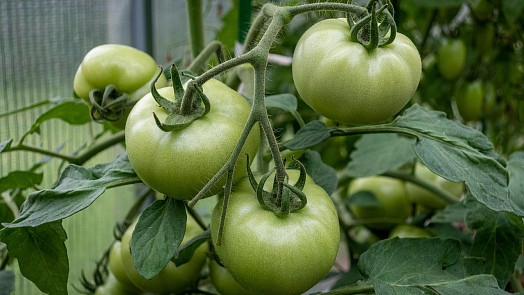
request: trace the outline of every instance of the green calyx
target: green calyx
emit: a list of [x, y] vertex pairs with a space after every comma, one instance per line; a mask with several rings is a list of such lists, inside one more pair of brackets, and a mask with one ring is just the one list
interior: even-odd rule
[[114, 85], [107, 85], [104, 91], [98, 90], [93, 90], [89, 92], [89, 98], [92, 105], [91, 110], [91, 116], [94, 121], [100, 122], [104, 120], [114, 122], [120, 120], [124, 115], [125, 110], [128, 105], [128, 95], [120, 93], [118, 91]]
[[154, 112], [153, 114], [157, 125], [163, 131], [168, 132], [181, 129], [190, 124], [194, 121], [208, 113], [210, 109], [210, 102], [203, 92], [202, 87], [194, 83], [188, 83], [187, 90], [184, 90], [178, 70], [174, 64], [171, 67], [171, 77], [173, 84], [173, 88], [175, 96], [175, 101], [168, 100], [160, 95], [157, 90], [155, 84], [162, 73], [162, 69], [159, 73], [156, 78], [151, 84], [151, 93], [155, 101], [169, 114], [162, 123]]
[[359, 14], [347, 13], [347, 21], [351, 28], [350, 34], [352, 42], [357, 42], [361, 44], [369, 51], [371, 51], [378, 47], [384, 46], [393, 42], [396, 36], [397, 29], [394, 19], [394, 9], [390, 0], [385, 0], [379, 2], [385, 2], [377, 11], [376, 7], [379, 1], [375, 0], [370, 0], [367, 5], [366, 8], [368, 12]]
[[299, 179], [297, 181], [293, 186], [288, 183], [287, 174], [285, 180], [278, 180], [276, 176], [274, 178], [271, 192], [264, 190], [264, 186], [268, 178], [275, 170], [275, 168], [263, 175], [258, 184], [249, 166], [247, 168], [247, 172], [251, 186], [255, 191], [259, 202], [264, 209], [272, 211], [279, 216], [284, 217], [305, 207], [307, 203], [307, 199], [303, 191], [306, 179], [306, 170], [301, 162], [293, 158], [294, 161], [298, 164], [300, 171]]

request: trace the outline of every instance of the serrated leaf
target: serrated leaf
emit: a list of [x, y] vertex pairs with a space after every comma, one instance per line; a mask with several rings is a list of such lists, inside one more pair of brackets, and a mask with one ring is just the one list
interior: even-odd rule
[[496, 280], [490, 275], [468, 276], [463, 263], [466, 258], [462, 252], [460, 242], [453, 240], [444, 240], [436, 238], [394, 238], [381, 241], [375, 244], [361, 256], [357, 265], [366, 279], [362, 284], [373, 284], [376, 294], [434, 294], [434, 290], [439, 290], [436, 294], [508, 294], [497, 287]]
[[13, 189], [17, 188], [20, 189], [24, 189], [32, 187], [38, 185], [42, 182], [43, 177], [43, 173], [37, 173], [26, 171], [11, 171], [7, 176], [0, 178], [0, 193], [5, 191], [9, 189]]
[[67, 294], [67, 284], [69, 268], [68, 261], [67, 250], [64, 243], [67, 238], [66, 233], [62, 226], [61, 221], [57, 221], [36, 227], [14, 228], [4, 228], [0, 235], [0, 239], [7, 245], [10, 256], [17, 259], [21, 273], [30, 280], [43, 292], [47, 294]]
[[68, 166], [61, 175], [53, 188], [32, 192], [22, 206], [20, 214], [12, 223], [7, 223], [2, 225], [10, 228], [31, 226], [36, 226], [68, 217], [86, 208], [98, 198], [107, 188], [140, 182], [127, 158], [127, 154], [123, 154], [114, 161], [109, 163], [99, 164], [91, 168], [87, 168], [73, 164]]
[[508, 175], [500, 157], [489, 150], [493, 148], [486, 136], [477, 130], [447, 119], [445, 113], [427, 110], [415, 104], [401, 116], [397, 117], [393, 123], [395, 126], [416, 131], [417, 139], [414, 148], [417, 157], [433, 172], [451, 181], [458, 182], [465, 182], [473, 196], [479, 201], [493, 210], [510, 212], [520, 216], [524, 216], [524, 210], [520, 208], [509, 198], [508, 181]]
[[350, 205], [365, 207], [379, 207], [382, 205], [380, 202], [372, 192], [364, 191], [358, 191], [358, 192], [351, 194], [346, 202]]
[[304, 149], [315, 145], [325, 140], [330, 137], [332, 129], [328, 127], [322, 122], [318, 120], [310, 122], [300, 129], [296, 134], [294, 138], [282, 144], [289, 149], [294, 150]]
[[35, 132], [39, 133], [39, 128], [42, 123], [49, 120], [54, 119], [60, 119], [70, 124], [75, 125], [80, 125], [85, 124], [91, 121], [90, 112], [88, 106], [81, 100], [69, 100], [56, 105], [51, 108], [39, 116], [31, 127], [29, 131], [26, 132], [23, 137], [24, 137]]
[[519, 151], [510, 155], [509, 158], [507, 168], [509, 175], [509, 184], [508, 186], [510, 198], [521, 208], [524, 208], [524, 155], [524, 151]]
[[5, 151], [9, 150], [10, 147], [13, 141], [13, 139], [9, 139], [9, 140], [4, 141], [0, 143], [0, 153], [4, 152]]
[[513, 24], [520, 17], [524, 10], [524, 1], [518, 0], [502, 0], [502, 11], [505, 17], [509, 24]]
[[367, 134], [362, 136], [355, 145], [356, 148], [351, 155], [351, 160], [348, 166], [347, 171], [348, 175], [354, 177], [363, 177], [377, 175], [397, 169], [406, 163], [411, 162], [415, 159], [415, 154], [412, 147], [414, 139], [400, 136], [396, 134], [387, 133], [389, 134]]
[[130, 244], [134, 264], [140, 275], [147, 279], [153, 279], [164, 268], [173, 256], [182, 241], [184, 237], [186, 225], [186, 211], [184, 202], [180, 200], [176, 200], [172, 198], [167, 198], [164, 200], [157, 200], [145, 209], [141, 215], [133, 232]]
[[[336, 172], [332, 167], [328, 165], [323, 162], [320, 154], [316, 151], [311, 150], [307, 150], [304, 154], [302, 154], [299, 160], [305, 167], [308, 175], [313, 179], [316, 184], [320, 186], [330, 195], [336, 190], [338, 184], [338, 180]], [[298, 165], [292, 163], [291, 167], [298, 169]]]
[[12, 271], [4, 270], [0, 270], [0, 295], [9, 295], [14, 289], [15, 276], [13, 272]]
[[174, 255], [172, 260], [176, 266], [179, 266], [189, 262], [197, 248], [201, 245], [206, 242], [211, 238], [211, 234], [209, 228], [207, 230], [194, 237], [182, 246], [177, 249]]
[[492, 211], [485, 206], [478, 202], [472, 200], [467, 202], [468, 212], [466, 216], [466, 222], [469, 228], [476, 231], [472, 246], [470, 255], [474, 257], [482, 257], [484, 259], [470, 265], [470, 273], [475, 274], [491, 274], [495, 276], [500, 287], [505, 287], [513, 273], [515, 264], [522, 250], [522, 240], [524, 233], [505, 213]]

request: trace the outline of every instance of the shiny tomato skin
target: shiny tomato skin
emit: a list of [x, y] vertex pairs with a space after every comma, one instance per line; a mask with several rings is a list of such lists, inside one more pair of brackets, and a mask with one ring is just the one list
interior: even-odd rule
[[314, 25], [303, 34], [298, 42], [294, 52], [292, 68], [294, 83], [301, 98], [316, 112], [336, 122], [351, 124], [365, 124], [378, 122], [390, 118], [402, 109], [412, 97], [419, 84], [422, 68], [420, 54], [412, 42], [401, 33], [397, 33], [395, 40], [391, 44], [369, 51], [359, 43], [350, 40], [350, 29], [345, 18], [323, 20]]
[[[169, 132], [162, 131], [156, 124], [153, 115], [153, 111], [163, 123], [168, 113], [159, 106], [150, 93], [143, 97], [135, 106], [129, 115], [125, 130], [126, 149], [132, 166], [139, 177], [150, 187], [156, 191], [176, 199], [187, 200], [193, 198], [208, 181], [216, 174], [229, 158], [239, 139], [250, 112], [251, 108], [248, 102], [238, 93], [217, 80], [212, 79], [203, 84], [203, 90], [210, 102], [211, 108], [210, 112], [181, 129]], [[236, 163], [234, 181], [244, 176], [246, 172], [246, 153], [253, 159], [258, 149], [259, 141], [259, 128], [256, 124], [251, 131]], [[211, 189], [208, 195], [212, 195], [221, 191], [226, 180], [225, 175]], [[173, 88], [167, 87], [158, 90], [163, 97], [174, 100]]]
[[[301, 294], [319, 282], [330, 270], [337, 255], [340, 239], [338, 216], [334, 205], [328, 194], [308, 177], [303, 191], [309, 200], [303, 209], [291, 213], [285, 217], [280, 217], [271, 211], [263, 209], [259, 203], [248, 179], [241, 180], [235, 187], [229, 200], [221, 246], [215, 246], [215, 250], [220, 259], [238, 283], [254, 294]], [[216, 244], [223, 200], [220, 200], [213, 212], [211, 223], [212, 241]], [[291, 185], [298, 179], [299, 172], [295, 170], [287, 170]], [[267, 181], [266, 190], [270, 189], [272, 182]]]

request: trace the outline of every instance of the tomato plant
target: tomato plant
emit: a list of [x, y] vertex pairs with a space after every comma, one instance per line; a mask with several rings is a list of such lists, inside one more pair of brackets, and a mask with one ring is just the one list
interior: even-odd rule
[[[91, 49], [85, 56], [76, 73], [73, 86], [75, 93], [92, 107], [96, 107], [92, 114], [98, 119], [105, 119], [111, 121], [114, 126], [119, 129], [124, 129], [128, 113], [135, 102], [149, 92], [150, 86], [156, 75], [158, 69], [155, 60], [148, 54], [132, 47], [118, 44], [104, 44]], [[161, 76], [156, 83], [159, 88], [167, 85], [166, 77]], [[107, 98], [103, 99], [105, 94], [107, 91]]]
[[293, 77], [295, 85], [300, 96], [313, 110], [326, 117], [337, 122], [355, 124], [362, 124], [373, 123], [385, 120], [399, 112], [411, 98], [418, 86], [421, 75], [421, 59], [418, 51], [410, 39], [399, 33], [391, 44], [369, 51], [361, 44], [350, 39], [350, 27], [345, 19], [329, 19], [317, 23], [306, 31], [298, 42], [293, 55]]
[[[176, 199], [191, 199], [202, 187], [226, 162], [240, 137], [250, 111], [249, 103], [236, 92], [217, 80], [210, 80], [203, 85], [204, 93], [209, 97], [210, 103], [214, 106], [207, 115], [195, 121], [189, 126], [180, 130], [168, 132], [159, 129], [152, 114], [155, 113], [161, 120], [168, 116], [149, 93], [137, 103], [129, 115], [126, 127], [126, 149], [133, 168], [139, 177], [153, 189]], [[259, 133], [257, 127], [251, 132], [242, 152], [253, 156], [257, 152], [259, 141]], [[235, 177], [236, 181], [245, 175], [245, 157], [238, 161]], [[160, 95], [174, 100], [173, 88], [168, 87], [159, 90]], [[224, 184], [226, 179], [224, 178], [211, 189], [211, 194], [217, 193]]]
[[[422, 180], [427, 181], [441, 189], [447, 192], [453, 197], [459, 200], [464, 191], [464, 184], [450, 181], [445, 179], [434, 173], [425, 166], [423, 164], [417, 163], [414, 170], [414, 175]], [[406, 187], [410, 200], [427, 208], [432, 209], [443, 209], [447, 204], [443, 199], [431, 192], [417, 185], [411, 183], [407, 183]]]
[[[399, 180], [391, 178], [379, 176], [371, 176], [373, 177], [357, 178], [352, 181], [349, 188], [349, 196], [350, 208], [357, 219], [371, 219], [372, 223], [367, 225], [371, 227], [386, 228], [393, 226], [396, 223], [404, 222], [411, 214], [412, 208], [403, 182]], [[362, 193], [370, 193], [370, 195], [366, 195], [362, 198]], [[357, 201], [356, 199], [369, 199]], [[356, 195], [360, 192], [360, 196]]]
[[[338, 250], [340, 236], [336, 209], [326, 192], [308, 177], [303, 190], [308, 199], [307, 204], [304, 208], [291, 213], [286, 217], [278, 217], [271, 211], [261, 207], [251, 187], [249, 180], [245, 179], [238, 183], [230, 197], [228, 205], [228, 216], [225, 221], [221, 246], [215, 246], [216, 252], [235, 280], [247, 289], [256, 294], [299, 294], [310, 288], [322, 279], [332, 267]], [[214, 209], [211, 224], [213, 241], [217, 240], [223, 202], [221, 200]], [[288, 170], [289, 180], [291, 184], [297, 181], [299, 174], [297, 170]]]
[[459, 39], [446, 39], [443, 43], [438, 51], [438, 67], [439, 71], [443, 78], [449, 80], [453, 80], [458, 78], [462, 72], [464, 68], [466, 60], [466, 46], [463, 40]]
[[[195, 252], [190, 261], [177, 267], [174, 262], [170, 261], [160, 273], [152, 279], [148, 280], [142, 277], [135, 268], [131, 254], [130, 242], [136, 223], [136, 222], [127, 229], [122, 238], [122, 245], [120, 251], [122, 261], [125, 271], [131, 282], [143, 291], [158, 294], [180, 293], [192, 287], [198, 281], [201, 270], [206, 260], [206, 245], [201, 245]], [[200, 228], [192, 218], [188, 218], [187, 222], [186, 231], [182, 245], [201, 232]]]

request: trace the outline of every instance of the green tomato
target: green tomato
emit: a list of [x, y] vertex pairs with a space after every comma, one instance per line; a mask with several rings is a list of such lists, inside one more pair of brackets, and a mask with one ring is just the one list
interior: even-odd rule
[[243, 287], [234, 279], [226, 268], [218, 264], [215, 259], [209, 259], [209, 266], [211, 281], [215, 287], [219, 294], [226, 295], [241, 295], [250, 294], [250, 292]]
[[[202, 188], [221, 168], [228, 160], [240, 137], [250, 112], [251, 106], [241, 95], [217, 80], [209, 80], [202, 87], [211, 104], [211, 109], [206, 115], [194, 121], [189, 125], [176, 131], [164, 132], [155, 123], [153, 111], [163, 123], [167, 115], [166, 111], [160, 107], [151, 94], [144, 96], [135, 106], [129, 115], [125, 131], [126, 149], [132, 166], [139, 177], [151, 188], [173, 198], [187, 200], [193, 198]], [[252, 160], [258, 149], [259, 141], [259, 129], [257, 124], [248, 137], [240, 155], [250, 154]], [[234, 182], [244, 176], [246, 172], [246, 156], [240, 156], [236, 164]], [[174, 100], [173, 88], [167, 87], [158, 90], [161, 95], [168, 99]], [[225, 175], [211, 190], [209, 196], [221, 191], [226, 181]]]
[[[234, 188], [229, 200], [221, 246], [215, 246], [215, 250], [220, 259], [238, 283], [255, 294], [301, 294], [319, 282], [330, 270], [335, 260], [340, 242], [339, 223], [336, 209], [328, 194], [308, 176], [303, 191], [307, 197], [307, 205], [302, 209], [291, 213], [285, 217], [281, 217], [261, 207], [248, 179], [241, 180]], [[214, 209], [210, 226], [213, 243], [217, 240], [218, 230], [223, 203], [222, 198]], [[298, 179], [299, 171], [288, 169], [289, 183], [293, 184]], [[265, 190], [270, 190], [273, 181], [267, 181]]]
[[94, 293], [96, 295], [129, 295], [142, 294], [141, 292], [137, 292], [130, 290], [124, 285], [119, 281], [117, 280], [113, 274], [113, 273], [109, 272], [109, 274], [106, 279], [106, 280], [103, 285], [97, 287]]
[[477, 24], [475, 27], [476, 32], [475, 33], [475, 40], [476, 48], [481, 56], [484, 60], [488, 60], [492, 54], [494, 45], [493, 42], [495, 35], [495, 26], [491, 23], [484, 24]]
[[369, 223], [367, 227], [378, 229], [384, 229], [391, 228], [396, 223], [402, 223], [412, 214], [412, 207], [409, 201], [405, 187], [403, 182], [397, 179], [380, 176], [369, 176], [371, 177], [356, 178], [351, 183], [348, 191], [351, 202], [357, 192], [367, 192], [372, 193], [378, 203], [366, 205], [362, 204], [356, 204], [350, 205], [350, 209], [358, 219], [380, 219], [389, 220], [392, 222]]
[[398, 33], [393, 43], [369, 52], [360, 43], [350, 41], [350, 28], [345, 18], [321, 20], [305, 32], [298, 42], [294, 52], [292, 70], [295, 86], [302, 99], [316, 112], [328, 118], [338, 122], [352, 124], [362, 124], [373, 123], [385, 120], [399, 112], [413, 96], [421, 78], [421, 58], [418, 51], [412, 42], [402, 34]]
[[419, 227], [411, 225], [405, 224], [401, 224], [403, 225], [399, 225], [392, 229], [389, 235], [390, 238], [394, 237], [405, 238], [429, 237], [431, 237], [431, 235], [425, 230]]
[[[460, 183], [452, 182], [443, 178], [429, 170], [427, 167], [420, 163], [417, 163], [414, 170], [414, 176], [431, 183], [437, 187], [446, 191], [457, 198], [457, 201], [461, 196], [464, 189], [464, 184]], [[443, 209], [448, 203], [433, 193], [415, 184], [407, 183], [406, 187], [410, 200], [415, 203], [419, 204], [429, 209]]]
[[109, 270], [114, 276], [124, 287], [126, 289], [137, 294], [142, 293], [140, 289], [130, 280], [127, 274], [122, 260], [121, 251], [121, 241], [115, 241], [109, 252]]
[[[142, 277], [136, 269], [133, 263], [130, 246], [130, 242], [136, 223], [136, 221], [127, 229], [122, 238], [121, 255], [122, 261], [127, 275], [132, 282], [139, 288], [145, 292], [157, 294], [169, 294], [173, 293], [178, 294], [194, 286], [200, 277], [200, 273], [206, 261], [208, 248], [205, 243], [198, 247], [190, 261], [180, 266], [176, 266], [171, 260], [158, 275], [152, 279], [148, 280]], [[181, 245], [182, 246], [192, 238], [201, 233], [201, 229], [193, 218], [188, 216], [185, 235]]]
[[455, 98], [456, 105], [459, 112], [462, 118], [466, 121], [471, 121], [480, 119], [483, 114], [485, 93], [485, 89], [483, 84], [481, 80], [475, 80], [475, 81], [468, 83], [462, 85], [459, 90]]
[[[129, 46], [116, 44], [104, 44], [96, 47], [90, 50], [85, 56], [82, 62], [78, 68], [74, 78], [74, 90], [77, 95], [91, 105], [89, 94], [92, 90], [104, 91], [107, 85], [114, 85], [119, 93], [128, 95], [128, 102], [133, 102], [138, 100], [146, 94], [150, 92], [150, 86], [153, 81], [160, 70], [152, 57], [146, 53]], [[129, 107], [119, 121], [112, 122], [114, 126], [123, 130], [130, 107]], [[167, 86], [167, 80], [162, 74], [155, 85], [160, 88]]]
[[439, 49], [438, 54], [438, 68], [440, 73], [444, 79], [449, 80], [454, 80], [458, 78], [462, 72], [465, 65], [466, 57], [466, 46], [464, 42], [460, 39], [451, 39], [453, 40], [446, 39]]

